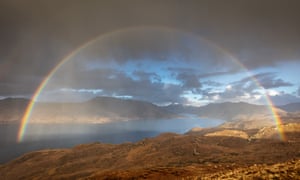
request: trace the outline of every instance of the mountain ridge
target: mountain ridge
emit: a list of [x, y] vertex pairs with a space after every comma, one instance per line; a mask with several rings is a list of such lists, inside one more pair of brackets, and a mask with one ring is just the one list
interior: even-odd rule
[[285, 105], [279, 106], [278, 105], [279, 108], [289, 112], [300, 112], [300, 102], [296, 103], [290, 103]]
[[[174, 105], [171, 105], [163, 108], [171, 112], [190, 113], [196, 114], [198, 117], [203, 118], [209, 118], [222, 119], [226, 121], [232, 121], [240, 118], [241, 117], [245, 117], [256, 115], [272, 115], [272, 113], [269, 107], [270, 106], [262, 105], [257, 105], [244, 102], [225, 102], [221, 103], [212, 103], [202, 106], [198, 107], [192, 106]], [[277, 112], [280, 113], [284, 113], [286, 112], [278, 108], [276, 108]]]
[[[66, 122], [71, 123], [104, 123], [114, 121], [146, 119], [179, 118], [190, 118], [183, 114], [195, 114], [198, 118], [217, 119], [221, 119], [227, 121], [232, 121], [254, 117], [272, 118], [272, 113], [268, 106], [251, 104], [244, 102], [234, 102], [212, 103], [199, 107], [191, 106], [187, 106], [180, 104], [172, 104], [168, 106], [158, 106], [149, 102], [130, 99], [125, 99], [110, 97], [98, 97], [82, 102], [36, 102], [35, 107], [32, 113], [32, 122], [39, 123], [45, 123], [49, 120], [49, 123], [62, 123]], [[24, 113], [27, 106], [30, 101], [28, 99], [18, 98], [9, 98], [0, 100], [0, 123], [19, 123]], [[277, 112], [282, 114], [288, 112], [300, 111], [300, 103], [293, 103], [283, 106], [276, 107]], [[45, 119], [48, 115], [50, 118]], [[293, 111], [290, 110], [292, 106]]]

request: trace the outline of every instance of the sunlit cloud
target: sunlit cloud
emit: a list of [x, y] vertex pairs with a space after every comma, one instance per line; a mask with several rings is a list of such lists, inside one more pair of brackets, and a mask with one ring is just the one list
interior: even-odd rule
[[67, 88], [63, 88], [59, 90], [62, 90], [60, 91], [67, 92], [71, 92], [86, 93], [91, 93], [95, 95], [100, 93], [104, 91], [101, 89], [77, 89]]

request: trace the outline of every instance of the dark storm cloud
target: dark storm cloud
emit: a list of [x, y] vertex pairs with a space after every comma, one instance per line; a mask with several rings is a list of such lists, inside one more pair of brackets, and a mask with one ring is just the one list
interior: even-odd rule
[[[16, 94], [23, 94], [33, 91], [46, 74], [67, 54], [80, 45], [92, 38], [105, 33], [129, 27], [144, 26], [161, 26], [168, 27], [191, 33], [204, 38], [231, 52], [245, 65], [251, 69], [277, 65], [284, 60], [297, 61], [300, 57], [300, 25], [299, 21], [300, 13], [298, 9], [300, 1], [296, 0], [283, 1], [279, 0], [266, 0], [242, 1], [238, 0], [220, 1], [213, 0], [165, 1], [155, 0], [151, 1], [141, 0], [115, 1], [105, 1], [55, 0], [51, 1], [31, 0], [24, 1], [20, 0], [1, 0], [0, 5], [0, 83], [3, 89], [3, 94]], [[113, 56], [119, 63], [130, 58], [136, 59], [149, 56], [157, 60], [165, 60], [166, 56], [180, 52], [176, 57], [181, 57], [184, 61], [198, 56], [203, 57], [211, 57], [204, 54], [195, 54], [194, 47], [186, 44], [188, 38], [174, 34], [165, 35], [160, 33], [150, 32], [151, 35], [143, 37], [143, 33], [131, 34], [114, 40], [105, 48], [110, 48], [106, 57]], [[285, 86], [292, 84], [280, 79], [272, 79], [269, 84], [264, 80], [266, 88]], [[202, 59], [202, 61], [213, 68], [213, 64], [218, 64], [218, 58], [214, 59]], [[222, 75], [223, 70], [213, 71], [211, 75], [217, 72]], [[31, 79], [22, 79], [22, 76], [31, 77]], [[20, 78], [22, 83], [15, 82]], [[121, 49], [117, 48], [123, 46], [127, 48]]]
[[39, 83], [45, 77], [40, 76], [26, 75], [22, 74], [24, 75], [15, 76], [5, 77], [2, 76], [0, 82], [0, 92], [1, 96], [22, 96], [28, 98], [29, 98], [36, 89], [38, 87]]

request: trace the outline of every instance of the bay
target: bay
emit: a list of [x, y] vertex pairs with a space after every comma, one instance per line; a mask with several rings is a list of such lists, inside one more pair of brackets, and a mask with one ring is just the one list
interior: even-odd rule
[[153, 137], [165, 132], [171, 132], [181, 134], [185, 133], [195, 127], [204, 127], [202, 128], [218, 126], [223, 123], [223, 120], [207, 119], [201, 119], [191, 116], [187, 119], [165, 119], [143, 120], [126, 121], [113, 123], [101, 124], [32, 124], [28, 125], [23, 141], [19, 143], [16, 141], [19, 127], [16, 125], [0, 125], [0, 163], [4, 163], [13, 159], [25, 153], [37, 150], [46, 149], [69, 148], [79, 144], [96, 142], [116, 144], [127, 142], [135, 142], [147, 138]]

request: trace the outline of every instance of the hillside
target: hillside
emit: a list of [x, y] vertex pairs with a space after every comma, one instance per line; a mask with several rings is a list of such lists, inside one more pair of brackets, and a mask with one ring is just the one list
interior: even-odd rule
[[[127, 143], [115, 145], [109, 144], [95, 143], [76, 146], [70, 149], [58, 149], [38, 151], [26, 154], [12, 161], [0, 166], [0, 173], [4, 179], [43, 179], [47, 178], [56, 179], [76, 179], [74, 178], [90, 179], [123, 178], [123, 179], [144, 178], [151, 179], [184, 177], [194, 179], [224, 177], [240, 177], [244, 175], [248, 177], [278, 177], [284, 179], [288, 179], [300, 177], [299, 169], [300, 155], [300, 128], [298, 123], [283, 125], [288, 141], [284, 142], [278, 140], [276, 136], [260, 136], [260, 134], [273, 134], [272, 127], [262, 129], [253, 131], [215, 129], [197, 129], [197, 132], [189, 133], [182, 135], [170, 133], [162, 134], [154, 138], [148, 138], [136, 143]], [[249, 136], [251, 140], [247, 139]]]

